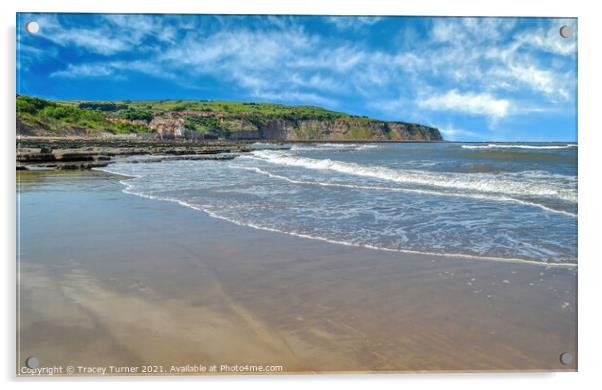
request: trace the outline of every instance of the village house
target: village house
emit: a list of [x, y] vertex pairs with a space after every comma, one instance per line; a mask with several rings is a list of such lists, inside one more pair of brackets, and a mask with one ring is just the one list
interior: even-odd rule
[[185, 136], [184, 118], [162, 118], [156, 117], [150, 122], [149, 127], [158, 133], [162, 137], [166, 136], [179, 138]]

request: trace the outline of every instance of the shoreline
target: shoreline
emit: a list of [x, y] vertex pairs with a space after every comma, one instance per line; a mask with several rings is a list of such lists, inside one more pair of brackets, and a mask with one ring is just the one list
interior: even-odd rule
[[562, 367], [557, 356], [568, 349], [576, 356], [576, 269], [517, 263], [476, 261], [461, 258], [395, 253], [341, 245], [241, 227], [168, 202], [154, 202], [124, 193], [116, 175], [91, 171], [79, 173], [21, 173], [33, 180], [19, 184], [21, 204], [21, 299], [20, 356], [38, 355], [42, 361], [92, 363], [161, 361], [178, 363], [209, 362], [284, 363], [284, 373], [324, 372], [509, 371], [576, 370], [576, 364]]
[[445, 253], [414, 251], [413, 250], [385, 248], [368, 245], [362, 245], [303, 234], [299, 234], [251, 224], [246, 224], [224, 217], [182, 201], [174, 199], [157, 197], [147, 195], [131, 191], [131, 187], [126, 180], [137, 177], [124, 174], [116, 173], [100, 168], [92, 168], [95, 170], [118, 176], [126, 177], [127, 178], [118, 182], [124, 186], [123, 192], [131, 195], [150, 200], [173, 203], [203, 213], [209, 217], [225, 221], [239, 226], [280, 234], [306, 239], [326, 242], [333, 244], [372, 250], [379, 251], [407, 254], [466, 259], [474, 261], [488, 261], [508, 263], [519, 263], [528, 264], [546, 267], [577, 268], [579, 263], [564, 263], [560, 262], [552, 263], [546, 262], [542, 260], [535, 260], [520, 258], [485, 256], [456, 253]]

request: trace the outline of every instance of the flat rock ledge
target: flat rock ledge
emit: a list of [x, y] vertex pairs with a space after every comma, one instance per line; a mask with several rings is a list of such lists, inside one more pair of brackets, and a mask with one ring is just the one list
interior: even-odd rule
[[[232, 160], [240, 153], [245, 153], [251, 151], [247, 143], [226, 143], [222, 142], [201, 144], [195, 143], [191, 144], [162, 142], [96, 142], [88, 140], [17, 140], [16, 170], [84, 170], [106, 166], [117, 161], [128, 163], [153, 163], [165, 161], [184, 160]], [[150, 157], [116, 160], [115, 157], [139, 156], [147, 156], [149, 155], [157, 157]]]

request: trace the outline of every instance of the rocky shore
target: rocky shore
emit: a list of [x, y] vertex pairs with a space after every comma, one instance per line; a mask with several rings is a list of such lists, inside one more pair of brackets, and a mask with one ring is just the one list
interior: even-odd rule
[[131, 160], [130, 163], [148, 163], [179, 159], [194, 160], [229, 160], [235, 158], [238, 153], [245, 153], [251, 150], [248, 142], [238, 141], [165, 141], [157, 140], [78, 138], [73, 137], [47, 138], [35, 137], [27, 138], [19, 137], [17, 141], [16, 170], [80, 170], [106, 166], [112, 163], [115, 156], [149, 155], [158, 157]]
[[327, 143], [334, 142], [341, 143], [376, 142], [382, 143], [393, 142], [434, 142], [428, 141], [408, 140], [404, 141], [386, 140], [364, 141], [339, 140], [335, 141], [325, 140], [209, 140], [169, 140], [129, 137], [80, 137], [76, 136], [64, 137], [36, 137], [18, 136], [16, 143], [16, 170], [83, 170], [106, 166], [114, 162], [114, 157], [121, 156], [157, 156], [129, 160], [128, 163], [149, 163], [176, 160], [232, 160], [239, 154], [261, 149], [261, 145], [251, 145], [256, 142], [267, 145], [268, 149], [290, 149], [291, 144], [316, 143]]

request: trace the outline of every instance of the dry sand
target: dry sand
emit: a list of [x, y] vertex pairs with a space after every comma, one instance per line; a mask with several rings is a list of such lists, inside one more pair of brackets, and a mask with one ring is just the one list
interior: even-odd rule
[[37, 356], [41, 366], [162, 366], [167, 374], [173, 365], [283, 365], [283, 372], [549, 370], [576, 370], [576, 362], [563, 366], [558, 357], [565, 351], [576, 357], [576, 269], [436, 256], [410, 255], [343, 246], [233, 225], [176, 204], [145, 199], [122, 193], [116, 177], [99, 172], [53, 174], [20, 172], [20, 254], [17, 370], [19, 374], [27, 356]]

